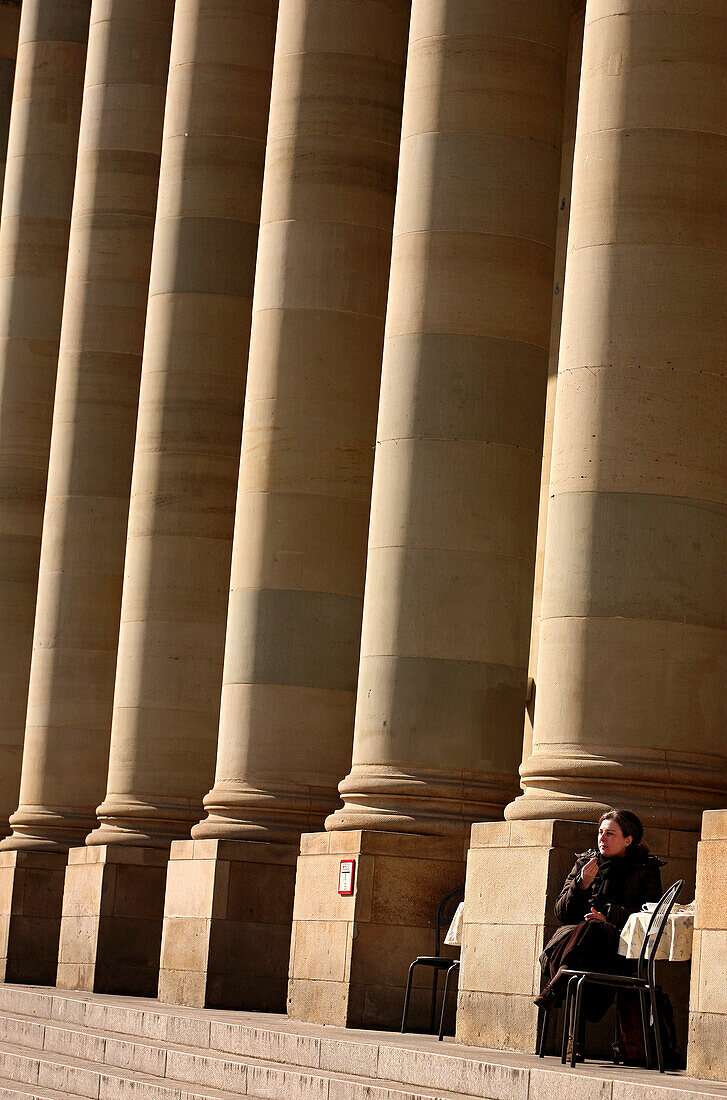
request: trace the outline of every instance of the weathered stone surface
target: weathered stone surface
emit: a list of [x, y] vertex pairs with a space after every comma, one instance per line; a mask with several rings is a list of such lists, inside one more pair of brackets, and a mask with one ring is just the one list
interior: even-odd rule
[[[299, 856], [291, 943], [288, 1013], [296, 1019], [358, 1027], [398, 1026], [409, 965], [417, 955], [431, 954], [434, 948], [434, 917], [437, 904], [447, 892], [463, 882], [462, 843], [451, 838], [401, 837], [406, 855], [396, 855], [399, 834], [377, 834], [370, 844], [368, 832], [332, 833], [330, 847], [337, 849], [335, 854], [304, 843], [304, 852]], [[419, 968], [415, 975], [409, 1025], [413, 1030], [428, 1023], [432, 972]], [[354, 893], [350, 897], [338, 895], [340, 858], [355, 858]]]
[[[129, 992], [152, 996], [157, 992], [166, 871], [166, 852], [155, 849], [143, 849], [113, 845], [72, 849], [67, 873], [68, 891], [64, 894], [58, 960], [57, 984], [60, 988], [107, 992]], [[124, 863], [124, 853], [130, 857]]]
[[687, 1053], [688, 1072], [694, 1075], [713, 1080], [727, 1080], [727, 912], [727, 843], [724, 812], [717, 811], [704, 814], [703, 837], [697, 848], [695, 925], [689, 1005], [689, 1039]]
[[[591, 1063], [572, 1071], [553, 1058], [541, 1061], [530, 1055], [510, 1055], [438, 1042], [432, 1037], [380, 1032], [355, 1035], [345, 1029], [297, 1023], [281, 1015], [233, 1013], [225, 1023], [211, 1023], [219, 1014], [203, 1010], [174, 1009], [146, 999], [104, 997], [58, 992], [51, 995], [0, 984], [0, 1085], [7, 1093], [9, 1078], [21, 1086], [8, 1094], [23, 1100], [40, 1080], [51, 1083], [62, 1093], [114, 1100], [120, 1096], [148, 1100], [215, 1100], [222, 1085], [226, 1095], [250, 1095], [272, 1100], [316, 1096], [330, 1100], [428, 1100], [448, 1097], [517, 1100], [555, 1096], [571, 1100], [704, 1100], [725, 1094], [725, 1085], [705, 1084], [677, 1073], [664, 1078], [637, 1068]], [[11, 1010], [34, 1018], [32, 1028], [12, 1028]], [[59, 1027], [55, 1020], [75, 1016], [75, 1022]], [[171, 1036], [186, 1034], [186, 1049]]]
[[25, 982], [31, 984], [54, 984], [54, 973], [57, 966], [66, 857], [62, 852], [36, 852], [28, 850], [13, 850], [0, 853], [0, 979], [7, 982]]
[[221, 844], [211, 841], [174, 842], [168, 867], [159, 979], [159, 999], [174, 1004], [281, 1011], [285, 1005], [295, 873], [296, 847], [287, 845], [227, 840]]

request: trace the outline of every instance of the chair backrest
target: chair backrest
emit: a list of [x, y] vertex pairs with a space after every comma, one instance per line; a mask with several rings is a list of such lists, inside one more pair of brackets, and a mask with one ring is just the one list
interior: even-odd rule
[[443, 931], [445, 935], [458, 906], [464, 897], [465, 885], [461, 884], [450, 891], [441, 899], [437, 907], [435, 922], [435, 955], [439, 957]]
[[684, 884], [684, 880], [680, 879], [666, 890], [657, 904], [651, 915], [640, 953], [637, 968], [637, 976], [641, 978], [648, 977], [649, 981], [653, 983], [656, 954], [668, 920], [669, 915]]

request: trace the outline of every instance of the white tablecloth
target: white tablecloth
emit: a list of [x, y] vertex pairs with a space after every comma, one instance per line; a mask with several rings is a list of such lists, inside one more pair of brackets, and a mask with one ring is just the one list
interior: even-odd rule
[[461, 946], [463, 916], [464, 902], [460, 902], [450, 925], [445, 938], [444, 943], [449, 946]]
[[[694, 921], [694, 902], [687, 905], [674, 907], [670, 915], [655, 958], [672, 961], [685, 961], [691, 958]], [[655, 903], [647, 903], [643, 911], [631, 915], [623, 928], [617, 954], [630, 958], [638, 959]]]

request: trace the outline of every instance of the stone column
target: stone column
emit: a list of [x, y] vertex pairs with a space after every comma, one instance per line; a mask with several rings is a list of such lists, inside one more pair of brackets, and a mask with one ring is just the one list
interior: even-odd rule
[[[685, 899], [693, 895], [695, 842], [701, 809], [725, 798], [725, 700], [727, 696], [727, 593], [721, 579], [726, 542], [727, 485], [725, 275], [727, 271], [724, 48], [727, 14], [717, 1], [702, 6], [697, 19], [674, 0], [656, 7], [645, 0], [589, 0], [586, 14], [546, 540], [533, 753], [521, 768], [525, 793], [506, 810], [507, 823], [480, 826], [469, 859], [457, 1034], [463, 1041], [533, 1051], [538, 1021], [531, 997], [539, 979], [535, 966], [561, 882], [562, 863], [548, 878], [559, 848], [580, 846], [578, 818], [593, 822], [607, 806], [626, 804], [643, 818], [652, 850], [666, 860], [662, 881], [686, 878]], [[498, 876], [497, 911], [479, 903]], [[668, 981], [685, 985], [688, 968], [676, 964]], [[684, 991], [673, 998], [676, 1008], [687, 1003]], [[497, 959], [515, 960], [506, 974]], [[516, 900], [508, 884], [521, 883]]]
[[8, 138], [19, 35], [21, 8], [21, 0], [5, 0], [0, 6], [0, 196], [1, 198], [7, 158]]
[[721, 579], [727, 543], [727, 400], [725, 307], [727, 175], [724, 114], [727, 98], [719, 51], [727, 28], [727, 13], [718, 0], [702, 5], [698, 19], [670, 0], [656, 11], [646, 0], [629, 0], [615, 11], [607, 0], [591, 0], [586, 25], [545, 556], [533, 755], [522, 766], [524, 793], [508, 810], [508, 818], [593, 818], [613, 803], [627, 803], [650, 825], [698, 832], [702, 809], [724, 804], [727, 777], [727, 593]]
[[[163, 917], [165, 860], [140, 863], [140, 849], [168, 849], [173, 838], [187, 837], [214, 777], [235, 503], [276, 18], [277, 0], [176, 0], [132, 485], [107, 793], [98, 813], [101, 825], [86, 841], [114, 860], [105, 873], [146, 880], [146, 888], [137, 890], [136, 925], [127, 924], [124, 913], [104, 912], [95, 958], [96, 974], [109, 970], [109, 953], [123, 940], [126, 952], [114, 981], [123, 986], [134, 947], [156, 943], [156, 970]], [[62, 981], [74, 984], [76, 971], [61, 956]], [[199, 901], [194, 885], [181, 899], [189, 905]], [[174, 943], [169, 942], [164, 956], [175, 963]], [[100, 859], [89, 846], [83, 859]], [[68, 875], [83, 876], [76, 863]], [[142, 917], [148, 931], [139, 935]]]
[[94, 808], [103, 793], [106, 774], [131, 469], [156, 196], [172, 9], [171, 0], [163, 0], [142, 12], [136, 0], [93, 0], [80, 132], [48, 475], [19, 808], [11, 819], [14, 834], [5, 846], [62, 850], [81, 841], [95, 822]]
[[727, 984], [724, 979], [727, 968], [727, 910], [724, 903], [727, 890], [727, 809], [705, 812], [697, 857], [695, 899], [696, 903], [695, 926], [691, 969], [692, 975], [691, 985], [687, 1069], [689, 1075], [724, 1082], [727, 1077]]
[[193, 829], [194, 841], [171, 852], [160, 991], [164, 999], [274, 1010], [284, 1009], [296, 855], [301, 831], [319, 827], [337, 802], [336, 787], [350, 760], [376, 414], [391, 241], [409, 6], [405, 0], [281, 0], [277, 30], [232, 566], [216, 781], [205, 801], [208, 817]]
[[586, 0], [574, 0], [568, 44], [568, 56], [561, 156], [561, 164], [550, 340], [538, 517], [532, 614], [528, 666], [528, 692], [523, 742], [523, 759], [527, 759], [532, 751], [534, 714], [536, 698], [535, 681], [540, 631], [540, 615], [552, 448], [562, 317], [563, 297], [571, 206], [573, 164]]
[[[0, 236], [0, 836], [8, 832], [8, 817], [17, 805], [32, 642], [43, 509], [83, 83], [90, 0], [25, 0], [18, 32], [19, 3], [0, 5], [0, 148], [4, 167], [7, 114], [16, 46], [17, 64], [7, 147], [7, 163]], [[64, 860], [51, 853], [9, 851], [0, 854], [0, 979], [11, 981], [45, 982], [54, 981]]]
[[[553, 2], [464, 4], [435, 0], [413, 0], [377, 442], [352, 769], [340, 787], [345, 806], [326, 822], [330, 834], [314, 858], [309, 837], [299, 863], [289, 1004], [293, 1016], [358, 1026], [395, 1026], [411, 951], [431, 952], [431, 918], [444, 886], [434, 854], [465, 846], [471, 821], [500, 815], [516, 787], [521, 754], [552, 296], [568, 25], [567, 6]], [[419, 834], [419, 846], [407, 840], [408, 859], [398, 861], [407, 886], [399, 903], [381, 907], [364, 935], [339, 938], [325, 965], [304, 946], [324, 934], [319, 897], [336, 895], [340, 831], [348, 832], [348, 852], [365, 851], [366, 834], [359, 829]], [[388, 854], [380, 853], [380, 873], [394, 876], [396, 844]], [[451, 887], [464, 878], [464, 863], [453, 861]], [[416, 1007], [423, 1023], [426, 995], [420, 988]]]
[[[18, 57], [13, 109], [8, 138], [8, 159], [0, 235], [0, 695], [0, 835], [8, 832], [7, 819], [17, 805], [46, 476], [82, 91], [90, 0], [26, 0], [17, 45]], [[8, 53], [16, 9], [0, 7], [0, 52]]]

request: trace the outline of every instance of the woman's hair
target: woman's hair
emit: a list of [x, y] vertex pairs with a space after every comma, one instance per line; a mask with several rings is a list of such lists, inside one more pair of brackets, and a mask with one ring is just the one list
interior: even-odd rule
[[609, 810], [599, 818], [599, 827], [605, 820], [612, 820], [621, 830], [624, 836], [632, 836], [632, 847], [648, 853], [648, 847], [643, 841], [643, 827], [641, 821], [635, 813], [627, 810]]

